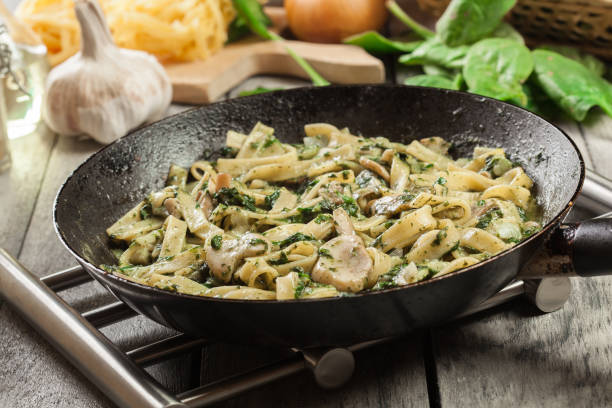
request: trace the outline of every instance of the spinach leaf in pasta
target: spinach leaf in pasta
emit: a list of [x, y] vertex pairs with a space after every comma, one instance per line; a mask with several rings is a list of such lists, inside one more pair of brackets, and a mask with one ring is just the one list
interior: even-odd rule
[[312, 241], [316, 239], [312, 236], [308, 235], [299, 232], [292, 235], [285, 239], [278, 241], [273, 241], [273, 244], [278, 246], [282, 249], [296, 242], [303, 241]]
[[233, 188], [223, 188], [214, 195], [214, 198], [220, 203], [227, 205], [233, 205], [242, 206], [251, 211], [257, 211], [255, 204], [255, 200], [251, 196], [238, 192], [237, 189], [232, 187]]

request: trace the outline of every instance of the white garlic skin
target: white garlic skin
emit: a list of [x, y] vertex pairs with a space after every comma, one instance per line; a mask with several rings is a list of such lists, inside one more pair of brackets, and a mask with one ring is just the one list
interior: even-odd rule
[[126, 134], [131, 130], [146, 122], [150, 122], [161, 118], [169, 106], [172, 96], [172, 87], [164, 69], [154, 57], [144, 52], [118, 48], [114, 44], [103, 19], [100, 21], [94, 13], [102, 13], [94, 0], [87, 0], [76, 3], [75, 10], [83, 27], [82, 19], [86, 18], [91, 24], [83, 32], [82, 50], [52, 70], [47, 79], [43, 115], [46, 123], [53, 131], [65, 135], [74, 135], [87, 134], [100, 143], [107, 144]]

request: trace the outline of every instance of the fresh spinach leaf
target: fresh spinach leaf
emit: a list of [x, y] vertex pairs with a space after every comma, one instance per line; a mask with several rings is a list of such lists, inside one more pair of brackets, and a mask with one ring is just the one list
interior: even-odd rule
[[442, 76], [451, 79], [455, 78], [459, 70], [445, 68], [437, 65], [429, 64], [425, 64], [422, 66], [423, 72], [427, 75], [431, 75]]
[[505, 14], [516, 4], [516, 0], [452, 0], [447, 8], [436, 24], [436, 30], [437, 34], [444, 43], [452, 47], [461, 45], [470, 44], [482, 39], [491, 33], [497, 28]]
[[399, 58], [399, 62], [406, 65], [418, 65], [431, 64], [452, 69], [460, 69], [464, 64], [465, 58], [470, 48], [469, 46], [450, 47], [444, 44], [439, 38], [435, 37], [425, 41], [410, 54], [403, 55]]
[[597, 75], [602, 77], [606, 71], [606, 67], [604, 63], [595, 57], [589, 54], [583, 53], [577, 49], [573, 47], [560, 45], [544, 45], [539, 47], [539, 49], [542, 49], [556, 52], [568, 58], [572, 59], [581, 63], [587, 68]]
[[578, 122], [584, 120], [589, 110], [595, 106], [599, 106], [612, 118], [612, 84], [603, 79], [580, 63], [555, 52], [536, 48], [532, 53], [535, 64], [535, 74], [538, 84], [554, 102]]
[[[227, 43], [235, 42], [245, 37], [251, 33], [251, 29], [244, 19], [239, 14], [230, 24], [228, 27], [228, 36]], [[262, 12], [263, 16], [263, 21], [266, 26], [270, 26], [272, 23], [268, 16]]]
[[244, 24], [248, 26], [252, 32], [260, 36], [265, 39], [271, 40], [275, 39], [271, 32], [268, 30], [267, 26], [270, 20], [266, 15], [261, 4], [256, 0], [232, 0], [233, 4], [238, 16]]
[[417, 22], [404, 12], [394, 0], [391, 0], [386, 3], [387, 8], [394, 16], [408, 27], [413, 31], [424, 39], [435, 37], [435, 33]]
[[407, 78], [404, 82], [405, 85], [412, 85], [430, 87], [446, 89], [456, 90], [456, 84], [450, 79], [446, 77], [435, 75], [417, 75]]
[[514, 40], [521, 43], [521, 44], [525, 44], [524, 38], [513, 26], [505, 22], [501, 22], [497, 27], [491, 34], [491, 37], [498, 38], [504, 38]]
[[527, 103], [523, 107], [528, 110], [546, 118], [553, 119], [559, 118], [562, 114], [561, 108], [556, 107], [558, 106], [552, 103], [548, 96], [541, 88], [534, 79], [535, 75], [533, 73], [528, 80], [523, 85], [523, 90], [527, 98]]
[[499, 38], [490, 38], [477, 42], [468, 52], [463, 70], [463, 75], [468, 86], [470, 92], [506, 101], [513, 101], [523, 106], [527, 104], [527, 97], [524, 92], [522, 86], [533, 70], [533, 59], [528, 49], [517, 41]]
[[262, 5], [256, 0], [232, 0], [233, 5], [238, 15], [250, 29], [254, 33], [263, 38], [269, 40], [277, 41], [283, 43], [287, 52], [296, 62], [309, 76], [314, 86], [325, 86], [331, 84], [321, 76], [312, 66], [285, 43], [284, 39], [277, 34], [268, 30], [267, 26], [268, 18], [264, 13]]
[[406, 42], [390, 40], [386, 38], [377, 32], [373, 31], [367, 31], [365, 32], [348, 37], [343, 40], [344, 43], [358, 46], [373, 54], [392, 54], [412, 52], [415, 49], [423, 42], [421, 41], [416, 41]]
[[464, 88], [465, 82], [463, 75], [460, 73], [458, 73], [453, 79], [453, 83], [454, 89], [461, 90]]
[[284, 90], [284, 88], [272, 88], [259, 87], [249, 90], [241, 91], [239, 94], [240, 97], [244, 96], [248, 96], [261, 94], [271, 92], [282, 90]]

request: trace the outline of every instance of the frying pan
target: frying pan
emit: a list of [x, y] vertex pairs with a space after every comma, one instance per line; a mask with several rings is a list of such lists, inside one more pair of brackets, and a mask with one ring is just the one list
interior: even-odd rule
[[[54, 211], [55, 227], [61, 240], [92, 277], [136, 311], [162, 324], [182, 332], [228, 342], [257, 343], [306, 347], [342, 345], [384, 337], [401, 335], [415, 328], [439, 323], [485, 300], [512, 280], [538, 248], [548, 256], [543, 272], [554, 274], [573, 272], [572, 260], [578, 272], [584, 275], [607, 274], [608, 249], [612, 248], [612, 220], [591, 220], [578, 225], [559, 225], [579, 193], [585, 174], [584, 163], [574, 143], [559, 129], [532, 113], [502, 102], [471, 94], [437, 89], [391, 85], [339, 86], [297, 89], [229, 100], [190, 110], [137, 130], [95, 153], [70, 175], [57, 194]], [[382, 136], [404, 144], [418, 138], [440, 136], [453, 142], [452, 155], [468, 156], [476, 145], [503, 147], [511, 158], [519, 161], [535, 183], [535, 195], [543, 210], [544, 229], [511, 249], [480, 263], [444, 276], [407, 286], [345, 297], [288, 301], [247, 301], [200, 297], [170, 292], [134, 283], [101, 270], [97, 265], [116, 263], [105, 229], [150, 192], [163, 187], [171, 163], [187, 167], [200, 158], [214, 159], [225, 142], [225, 133], [231, 129], [247, 133], [258, 120], [273, 127], [279, 140], [291, 143], [301, 142], [305, 123], [327, 122], [369, 137]]]

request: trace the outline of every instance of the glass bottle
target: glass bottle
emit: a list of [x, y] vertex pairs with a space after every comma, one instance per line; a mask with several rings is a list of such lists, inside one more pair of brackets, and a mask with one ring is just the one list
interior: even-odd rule
[[[11, 164], [10, 154], [8, 144], [7, 125], [3, 86], [0, 86], [0, 173], [8, 169]], [[4, 82], [7, 76], [11, 71], [11, 54], [10, 45], [6, 42], [8, 38], [2, 38], [0, 35], [0, 81]], [[0, 32], [7, 30], [0, 22]], [[8, 40], [10, 43], [10, 38]]]
[[3, 99], [3, 91], [0, 86], [0, 174], [6, 170], [10, 167], [11, 163], [11, 159], [10, 154], [8, 147], [8, 138], [6, 126], [6, 116], [5, 107]]
[[41, 115], [45, 82], [49, 67], [47, 60], [47, 49], [36, 34], [28, 27], [12, 15], [1, 0], [0, 2], [0, 16], [6, 28], [0, 32], [0, 43], [8, 43], [11, 49], [11, 73], [3, 78], [2, 83], [6, 108], [6, 116], [8, 137], [12, 139], [30, 134], [35, 131], [42, 118]]

